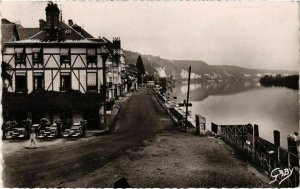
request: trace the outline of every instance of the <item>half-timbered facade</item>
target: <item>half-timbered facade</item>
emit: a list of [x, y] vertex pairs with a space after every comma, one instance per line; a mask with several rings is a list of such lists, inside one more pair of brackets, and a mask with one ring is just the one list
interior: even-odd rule
[[127, 92], [126, 88], [127, 88], [126, 84], [123, 78], [122, 79], [122, 74], [125, 70], [125, 54], [122, 48], [121, 47], [121, 43], [120, 38], [114, 38], [112, 42], [105, 38], [102, 39], [106, 42], [106, 45], [110, 51], [110, 54], [106, 63], [107, 70], [106, 73], [106, 77], [108, 85], [108, 95], [109, 100], [113, 100], [118, 98], [122, 96]]
[[30, 93], [37, 90], [58, 91], [64, 92], [70, 90], [77, 90], [84, 93], [89, 92], [94, 92], [99, 93], [100, 85], [103, 85], [104, 74], [103, 72], [104, 62], [102, 58], [103, 52], [107, 52], [106, 42], [101, 39], [95, 39], [70, 19], [68, 25], [59, 19], [60, 12], [56, 4], [51, 3], [46, 7], [46, 21], [40, 20], [40, 30], [28, 39], [4, 43], [4, 48], [2, 52], [2, 60], [11, 66], [10, 73], [12, 76], [13, 84], [8, 87], [8, 91], [13, 92], [17, 92]]
[[69, 90], [78, 90], [84, 93], [87, 92], [99, 92], [100, 86], [103, 82], [103, 60], [101, 54], [103, 51], [103, 44], [99, 42], [93, 42], [88, 40], [64, 42], [46, 42], [31, 40], [25, 40], [16, 42], [5, 43], [5, 49], [3, 53], [3, 61], [9, 64], [11, 68], [10, 73], [13, 77], [13, 85], [8, 88], [8, 91], [15, 92], [22, 92], [29, 93], [36, 90], [46, 90], [59, 91], [63, 92]]

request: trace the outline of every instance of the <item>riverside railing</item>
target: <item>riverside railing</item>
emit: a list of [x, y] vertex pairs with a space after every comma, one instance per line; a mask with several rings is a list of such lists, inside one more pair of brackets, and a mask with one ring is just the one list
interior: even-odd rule
[[255, 165], [263, 170], [272, 180], [269, 184], [276, 182], [281, 186], [288, 187], [295, 187], [299, 186], [299, 161], [300, 157], [294, 152], [293, 154], [292, 149], [297, 148], [297, 144], [292, 142], [290, 138], [288, 138], [289, 143], [288, 150], [284, 149], [278, 145], [280, 142], [274, 131], [274, 144], [270, 143], [270, 142], [263, 139], [258, 136], [258, 126], [255, 127], [250, 124], [244, 125], [219, 125], [212, 123], [212, 131], [216, 134], [220, 136], [220, 138], [230, 145], [242, 155], [242, 158], [249, 160]]

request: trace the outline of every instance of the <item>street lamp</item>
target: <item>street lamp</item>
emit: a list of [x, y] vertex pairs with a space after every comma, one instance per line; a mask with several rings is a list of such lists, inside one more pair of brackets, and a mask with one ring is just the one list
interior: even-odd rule
[[103, 96], [104, 100], [103, 104], [104, 108], [104, 123], [105, 129], [107, 129], [107, 125], [106, 112], [107, 108], [106, 99], [107, 88], [106, 79], [106, 62], [109, 55], [109, 53], [107, 49], [103, 46], [101, 46], [100, 50], [100, 54], [102, 58], [103, 74], [103, 78], [104, 92]]

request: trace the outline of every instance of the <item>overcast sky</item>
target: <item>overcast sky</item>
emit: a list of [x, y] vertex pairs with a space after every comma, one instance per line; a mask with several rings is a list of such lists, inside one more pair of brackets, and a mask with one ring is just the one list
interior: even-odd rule
[[[158, 55], [162, 58], [192, 60], [201, 60], [213, 65], [224, 64], [235, 65], [252, 68], [299, 70], [299, 34], [298, 7], [297, 3], [283, 2], [162, 2], [90, 2], [86, 0], [86, 2], [61, 1], [56, 3], [61, 4], [63, 20], [73, 19], [74, 22], [83, 27], [95, 37], [104, 36], [110, 39], [114, 37], [120, 37], [122, 41], [122, 47], [127, 50], [135, 51], [144, 54]], [[45, 19], [45, 9], [47, 2], [1, 2], [1, 16], [12, 21], [20, 20], [23, 27], [38, 27], [39, 19]]]

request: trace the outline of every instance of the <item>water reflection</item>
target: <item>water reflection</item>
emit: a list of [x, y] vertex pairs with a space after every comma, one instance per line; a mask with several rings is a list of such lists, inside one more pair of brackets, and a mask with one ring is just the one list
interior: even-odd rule
[[[260, 136], [272, 142], [273, 142], [273, 130], [279, 130], [281, 133], [281, 141], [282, 147], [287, 148], [287, 135], [291, 134], [295, 131], [299, 131], [299, 96], [297, 91], [285, 88], [275, 87], [266, 88], [262, 86], [256, 81], [231, 82], [225, 81], [221, 82], [211, 82], [195, 83], [191, 84], [190, 100], [194, 105], [191, 107], [192, 115], [200, 114], [206, 117], [208, 129], [212, 121], [218, 124], [246, 124], [250, 123], [259, 125]], [[177, 98], [181, 100], [186, 99], [187, 87], [187, 83], [180, 83], [169, 91], [171, 96], [177, 96]]]
[[[200, 101], [206, 99], [208, 96], [213, 95], [229, 95], [242, 92], [248, 90], [257, 88], [261, 87], [258, 81], [256, 80], [253, 80], [249, 81], [209, 81], [198, 83], [191, 83], [190, 88], [191, 93], [190, 96], [191, 99], [196, 101]], [[181, 82], [183, 83], [179, 83], [174, 87], [169, 89], [169, 91], [170, 95], [175, 96], [180, 99], [186, 98], [187, 91], [188, 85], [187, 87], [187, 82]]]

